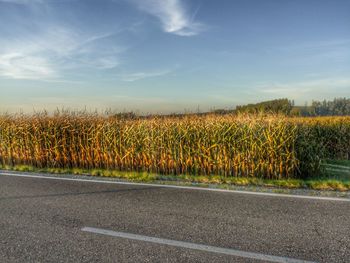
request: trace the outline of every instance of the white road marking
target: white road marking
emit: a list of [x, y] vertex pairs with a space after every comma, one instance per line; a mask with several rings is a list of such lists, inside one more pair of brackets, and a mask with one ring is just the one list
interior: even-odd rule
[[104, 235], [121, 238], [140, 241], [149, 242], [158, 244], [190, 249], [216, 253], [245, 258], [267, 261], [273, 262], [286, 263], [313, 263], [310, 261], [300, 260], [286, 257], [282, 257], [269, 255], [257, 253], [243, 251], [232, 249], [193, 243], [173, 240], [154, 237], [139, 235], [130, 233], [120, 232], [89, 227], [85, 227], [80, 230], [86, 232]]
[[29, 178], [33, 178], [46, 179], [68, 181], [87, 182], [91, 183], [114, 184], [124, 185], [147, 186], [163, 188], [169, 188], [187, 190], [193, 190], [206, 191], [219, 192], [240, 194], [255, 195], [259, 196], [278, 197], [292, 198], [305, 199], [317, 200], [332, 201], [337, 201], [350, 202], [350, 198], [325, 197], [317, 196], [296, 195], [290, 194], [269, 193], [263, 192], [258, 192], [238, 190], [221, 189], [211, 188], [196, 187], [159, 184], [145, 183], [124, 182], [118, 181], [97, 180], [91, 179], [82, 179], [70, 178], [56, 177], [44, 175], [34, 175], [26, 174], [12, 173], [0, 171], [0, 176], [12, 176]]

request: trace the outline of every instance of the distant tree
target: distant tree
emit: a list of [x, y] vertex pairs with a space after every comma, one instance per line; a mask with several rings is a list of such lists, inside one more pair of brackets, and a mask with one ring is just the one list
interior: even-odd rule
[[290, 114], [288, 115], [293, 116], [302, 116], [302, 113], [303, 107], [298, 106], [294, 106], [290, 112]]
[[138, 117], [136, 113], [132, 112], [121, 112], [119, 113], [115, 113], [110, 115], [110, 118], [121, 119], [137, 119]]
[[261, 102], [256, 104], [250, 104], [241, 106], [237, 106], [235, 112], [240, 113], [258, 113], [262, 112], [267, 113], [279, 113], [289, 115], [292, 109], [293, 109], [293, 102], [285, 98], [283, 99], [279, 99]]
[[281, 113], [286, 115], [295, 116], [339, 116], [350, 115], [350, 99], [344, 98], [335, 98], [334, 100], [312, 101], [311, 105], [305, 102], [304, 106], [295, 106], [294, 100], [283, 99], [279, 99], [267, 101], [262, 102], [254, 104], [241, 105], [237, 106], [234, 112], [239, 113], [257, 113], [261, 112], [270, 113]]
[[337, 115], [339, 116], [346, 115], [350, 115], [350, 99], [344, 98], [336, 98], [332, 101], [327, 101], [325, 100], [321, 102], [319, 101], [313, 101], [312, 104], [313, 107], [315, 112], [315, 115], [322, 116], [333, 116]]

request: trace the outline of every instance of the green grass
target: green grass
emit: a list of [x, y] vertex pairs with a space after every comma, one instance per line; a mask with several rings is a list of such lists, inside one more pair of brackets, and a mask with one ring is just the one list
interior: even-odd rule
[[32, 166], [21, 165], [19, 166], [0, 166], [1, 169], [25, 172], [37, 172], [59, 174], [68, 174], [83, 175], [107, 177], [117, 178], [137, 182], [152, 182], [172, 184], [176, 183], [187, 184], [192, 184], [194, 183], [199, 186], [206, 187], [212, 184], [218, 185], [219, 187], [224, 188], [229, 185], [242, 186], [275, 187], [273, 188], [294, 189], [301, 188], [305, 189], [322, 190], [350, 191], [350, 173], [331, 172], [327, 171], [327, 174], [320, 176], [319, 178], [306, 180], [298, 179], [278, 179], [280, 180], [263, 179], [252, 177], [234, 177], [212, 176], [200, 176], [180, 175], [176, 176], [155, 174], [142, 172], [127, 172], [114, 170], [100, 169], [93, 169], [89, 170], [76, 168], [71, 169], [51, 168], [36, 168]]

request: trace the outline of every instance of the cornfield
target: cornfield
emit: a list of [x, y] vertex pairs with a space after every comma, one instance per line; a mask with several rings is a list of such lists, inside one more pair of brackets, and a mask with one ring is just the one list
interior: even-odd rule
[[319, 172], [321, 158], [349, 158], [350, 150], [350, 117], [306, 118], [289, 118], [281, 116], [244, 115], [240, 116], [227, 115], [223, 116], [214, 115], [200, 116], [166, 117], [136, 118], [135, 119], [103, 116], [91, 114], [60, 113], [53, 115], [44, 114], [30, 115], [0, 115], [0, 165], [30, 165], [40, 168], [82, 168], [87, 169], [100, 168], [127, 171], [140, 171], [163, 174], [219, 175], [223, 176], [256, 177], [271, 179], [305, 177]]

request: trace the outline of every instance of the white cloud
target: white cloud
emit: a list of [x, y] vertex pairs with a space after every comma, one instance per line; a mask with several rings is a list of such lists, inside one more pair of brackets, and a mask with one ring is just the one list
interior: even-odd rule
[[121, 78], [123, 81], [130, 82], [136, 81], [142, 79], [148, 78], [157, 77], [169, 74], [172, 71], [168, 70], [164, 70], [162, 71], [144, 72], [139, 72], [124, 74], [121, 75]]
[[33, 56], [21, 53], [9, 53], [0, 55], [0, 75], [10, 78], [21, 79], [44, 79], [56, 77], [56, 73], [46, 58], [38, 56]]
[[92, 35], [94, 34], [85, 34], [77, 32], [72, 29], [56, 26], [48, 26], [44, 29], [34, 34], [21, 35], [10, 38], [5, 38], [0, 39], [0, 77], [16, 79], [27, 79], [48, 80], [59, 79], [65, 70], [69, 70], [82, 68], [105, 69], [113, 68], [119, 65], [119, 54], [125, 49], [109, 48], [104, 47], [110, 43], [104, 43], [104, 40], [113, 34]]
[[200, 23], [194, 21], [195, 14], [190, 16], [185, 8], [183, 3], [179, 0], [145, 0], [139, 1], [133, 0], [138, 6], [142, 10], [158, 18], [162, 24], [163, 30], [168, 33], [172, 33], [181, 36], [191, 36], [196, 35], [202, 31], [204, 26]]

